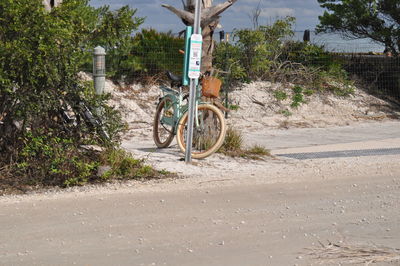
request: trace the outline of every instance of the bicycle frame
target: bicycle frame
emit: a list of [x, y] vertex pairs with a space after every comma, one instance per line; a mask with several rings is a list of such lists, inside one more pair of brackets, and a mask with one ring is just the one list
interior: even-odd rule
[[[160, 98], [160, 103], [164, 98], [169, 98], [172, 102], [173, 113], [173, 117], [169, 117], [163, 116], [161, 119], [161, 123], [168, 125], [173, 127], [174, 132], [172, 133], [176, 134], [177, 126], [180, 120], [183, 115], [188, 109], [188, 105], [186, 104], [183, 105], [183, 97], [182, 90], [183, 89], [179, 88], [179, 92], [168, 87], [164, 85], [161, 85], [160, 88], [164, 94], [162, 98]], [[196, 95], [196, 107], [203, 102], [200, 101], [201, 97], [201, 87], [197, 84]], [[198, 112], [197, 108], [195, 108], [195, 126], [198, 127], [199, 125]]]
[[[173, 140], [175, 134], [177, 143], [181, 151], [185, 152], [188, 126], [188, 109], [187, 94], [182, 92], [182, 87], [178, 86], [162, 86], [160, 88], [163, 94], [158, 103], [154, 119], [153, 132], [153, 138], [155, 143], [158, 148], [167, 148]], [[221, 110], [212, 102], [204, 101], [202, 97], [202, 87], [196, 83], [196, 95], [194, 103], [195, 107], [194, 122], [194, 141], [192, 145], [196, 150], [192, 152], [193, 158], [199, 159], [206, 158], [219, 149], [223, 143], [226, 132], [226, 124]], [[178, 78], [167, 72], [171, 80], [178, 81]]]

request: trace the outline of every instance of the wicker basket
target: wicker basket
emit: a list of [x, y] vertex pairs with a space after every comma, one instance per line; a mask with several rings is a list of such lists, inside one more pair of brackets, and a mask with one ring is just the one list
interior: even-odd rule
[[222, 83], [218, 78], [214, 77], [204, 77], [202, 80], [202, 94], [204, 97], [211, 98], [217, 98], [219, 97], [219, 93]]

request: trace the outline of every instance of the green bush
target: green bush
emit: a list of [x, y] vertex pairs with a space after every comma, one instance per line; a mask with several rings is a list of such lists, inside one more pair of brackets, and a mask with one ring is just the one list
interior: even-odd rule
[[[93, 48], [98, 45], [104, 45], [110, 52], [123, 46], [126, 41], [131, 39], [131, 33], [143, 20], [139, 18], [134, 18], [135, 10], [125, 7], [111, 12], [108, 7], [96, 8], [89, 6], [87, 0], [64, 0], [63, 4], [49, 12], [45, 11], [41, 0], [21, 0], [17, 3], [12, 0], [1, 0], [0, 5], [0, 190], [28, 186], [48, 186], [53, 185], [62, 186], [81, 185], [86, 183], [99, 181], [97, 170], [103, 163], [102, 158], [107, 156], [96, 150], [83, 148], [89, 144], [98, 146], [102, 150], [117, 149], [119, 133], [125, 128], [118, 112], [106, 105], [107, 95], [95, 96], [92, 84], [79, 82], [78, 74], [87, 63]], [[102, 118], [106, 123], [106, 129], [113, 139], [109, 142], [100, 141], [98, 134], [83, 123], [76, 123], [66, 126], [59, 111], [64, 108], [67, 97], [79, 98], [102, 110]], [[136, 165], [131, 164], [135, 160], [125, 153], [122, 164], [117, 167], [113, 167], [115, 175], [128, 176], [150, 176], [158, 174], [141, 162]], [[137, 173], [133, 175], [130, 169], [134, 166], [138, 168]]]
[[[217, 45], [214, 54], [214, 66], [219, 69], [230, 70], [230, 81], [248, 82], [255, 80], [270, 80], [274, 82], [290, 82], [304, 86], [304, 94], [310, 95], [317, 91], [329, 90], [339, 95], [348, 95], [352, 93], [352, 87], [346, 72], [343, 67], [343, 62], [325, 50], [323, 46], [316, 45], [304, 42], [290, 40], [294, 33], [292, 28], [295, 21], [293, 17], [288, 17], [275, 21], [272, 25], [266, 26], [261, 26], [254, 30], [246, 29], [238, 30], [234, 32], [234, 42], [231, 44], [223, 42]], [[303, 101], [302, 97], [299, 93], [294, 96], [293, 103], [293, 107], [297, 107]], [[284, 94], [277, 92], [273, 95], [279, 100], [283, 100], [286, 98]]]
[[182, 74], [183, 66], [183, 54], [179, 53], [179, 49], [184, 50], [184, 39], [182, 38], [173, 36], [171, 32], [164, 33], [151, 29], [144, 29], [133, 38], [134, 45], [131, 51], [132, 56], [141, 57], [140, 66], [137, 70], [143, 74], [152, 76], [164, 72], [165, 70], [169, 70], [177, 74]]
[[300, 41], [287, 41], [282, 48], [282, 52], [280, 55], [280, 60], [289, 60], [289, 61], [303, 64], [305, 66], [319, 66], [324, 70], [328, 69], [331, 64], [335, 64], [337, 60], [328, 52], [325, 50], [324, 46], [321, 46]]
[[261, 30], [245, 30], [239, 30], [235, 32], [235, 36], [238, 40], [236, 45], [241, 52], [241, 64], [245, 70], [248, 78], [253, 79], [263, 76], [269, 69], [271, 64], [270, 60], [271, 56], [271, 51], [268, 49], [270, 45], [267, 45], [265, 32]]
[[288, 17], [278, 20], [270, 26], [261, 26], [254, 30], [246, 29], [238, 30], [234, 32], [234, 44], [222, 43], [218, 44], [214, 52], [214, 64], [216, 67], [224, 70], [229, 69], [231, 72], [231, 79], [246, 82], [257, 79], [264, 79], [268, 77], [269, 73], [281, 51], [281, 47], [284, 39], [292, 36], [293, 32], [292, 28], [294, 21], [294, 17]]
[[302, 87], [297, 85], [293, 89], [293, 93], [291, 107], [294, 108], [300, 107], [299, 106], [303, 103], [304, 103], [303, 89]]
[[[235, 81], [250, 82], [248, 75], [246, 70], [242, 64], [241, 60], [242, 54], [239, 48], [231, 43], [223, 42], [218, 44], [214, 50], [213, 57], [213, 64], [215, 68], [230, 72], [229, 75], [231, 80]], [[224, 76], [220, 77], [223, 83], [227, 82], [226, 75], [222, 75]]]
[[273, 92], [275, 98], [279, 101], [282, 101], [287, 99], [288, 97], [287, 93], [281, 90], [276, 90], [275, 92], [274, 90], [274, 94]]
[[146, 77], [152, 77], [169, 70], [179, 75], [182, 73], [183, 65], [183, 55], [179, 53], [179, 49], [184, 49], [184, 39], [173, 36], [171, 32], [164, 33], [151, 29], [144, 29], [135, 35], [130, 37], [122, 42], [118, 47], [109, 51], [107, 56], [108, 76], [116, 81], [137, 82], [144, 82]]
[[55, 130], [48, 129], [46, 130], [38, 130], [34, 132], [27, 132], [20, 138], [21, 146], [18, 156], [15, 162], [16, 166], [13, 172], [14, 177], [19, 180], [20, 185], [41, 186], [50, 186], [52, 185], [61, 186], [82, 185], [88, 182], [90, 179], [95, 177], [95, 171], [100, 163], [92, 158], [97, 156], [93, 151], [87, 150], [80, 150], [76, 142], [72, 139], [59, 136]]
[[255, 145], [249, 148], [244, 148], [243, 146], [244, 142], [242, 133], [232, 127], [228, 127], [223, 145], [221, 147], [218, 152], [232, 157], [238, 157], [250, 159], [255, 160], [260, 160], [264, 156], [270, 156], [270, 151], [261, 146]]

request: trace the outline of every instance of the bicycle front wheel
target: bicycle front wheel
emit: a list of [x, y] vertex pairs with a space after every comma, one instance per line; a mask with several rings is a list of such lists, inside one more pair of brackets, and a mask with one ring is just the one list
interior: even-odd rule
[[158, 148], [167, 148], [171, 143], [174, 137], [174, 128], [171, 124], [173, 123], [174, 115], [173, 101], [168, 97], [164, 97], [159, 103], [157, 107], [154, 119], [153, 128], [153, 139], [155, 143]]
[[[219, 149], [223, 143], [226, 132], [225, 120], [221, 111], [215, 106], [208, 104], [200, 104], [197, 108], [197, 117], [198, 123], [195, 122], [193, 131], [192, 152], [191, 151], [192, 158], [199, 159], [206, 158]], [[186, 112], [179, 122], [177, 129], [177, 142], [183, 153], [186, 149], [186, 144], [188, 124], [188, 112]]]
[[97, 118], [97, 114], [93, 113], [86, 104], [82, 103], [81, 104], [83, 109], [81, 114], [83, 117], [88, 127], [95, 130], [100, 137], [103, 142], [107, 142], [111, 140], [111, 138], [107, 132], [102, 121], [98, 116]]

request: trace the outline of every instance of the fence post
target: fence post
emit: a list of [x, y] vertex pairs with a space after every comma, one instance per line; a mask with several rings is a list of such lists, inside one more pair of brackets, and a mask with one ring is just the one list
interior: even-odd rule
[[221, 42], [225, 41], [225, 34], [224, 30], [221, 30], [219, 33], [220, 42]]
[[96, 94], [100, 95], [104, 93], [105, 83], [106, 70], [105, 67], [105, 57], [106, 53], [104, 48], [100, 46], [98, 46], [94, 48], [93, 57], [93, 74], [94, 86], [96, 93]]
[[310, 33], [310, 29], [309, 31], [308, 29], [304, 31], [303, 38], [303, 42], [308, 43], [311, 41]]

